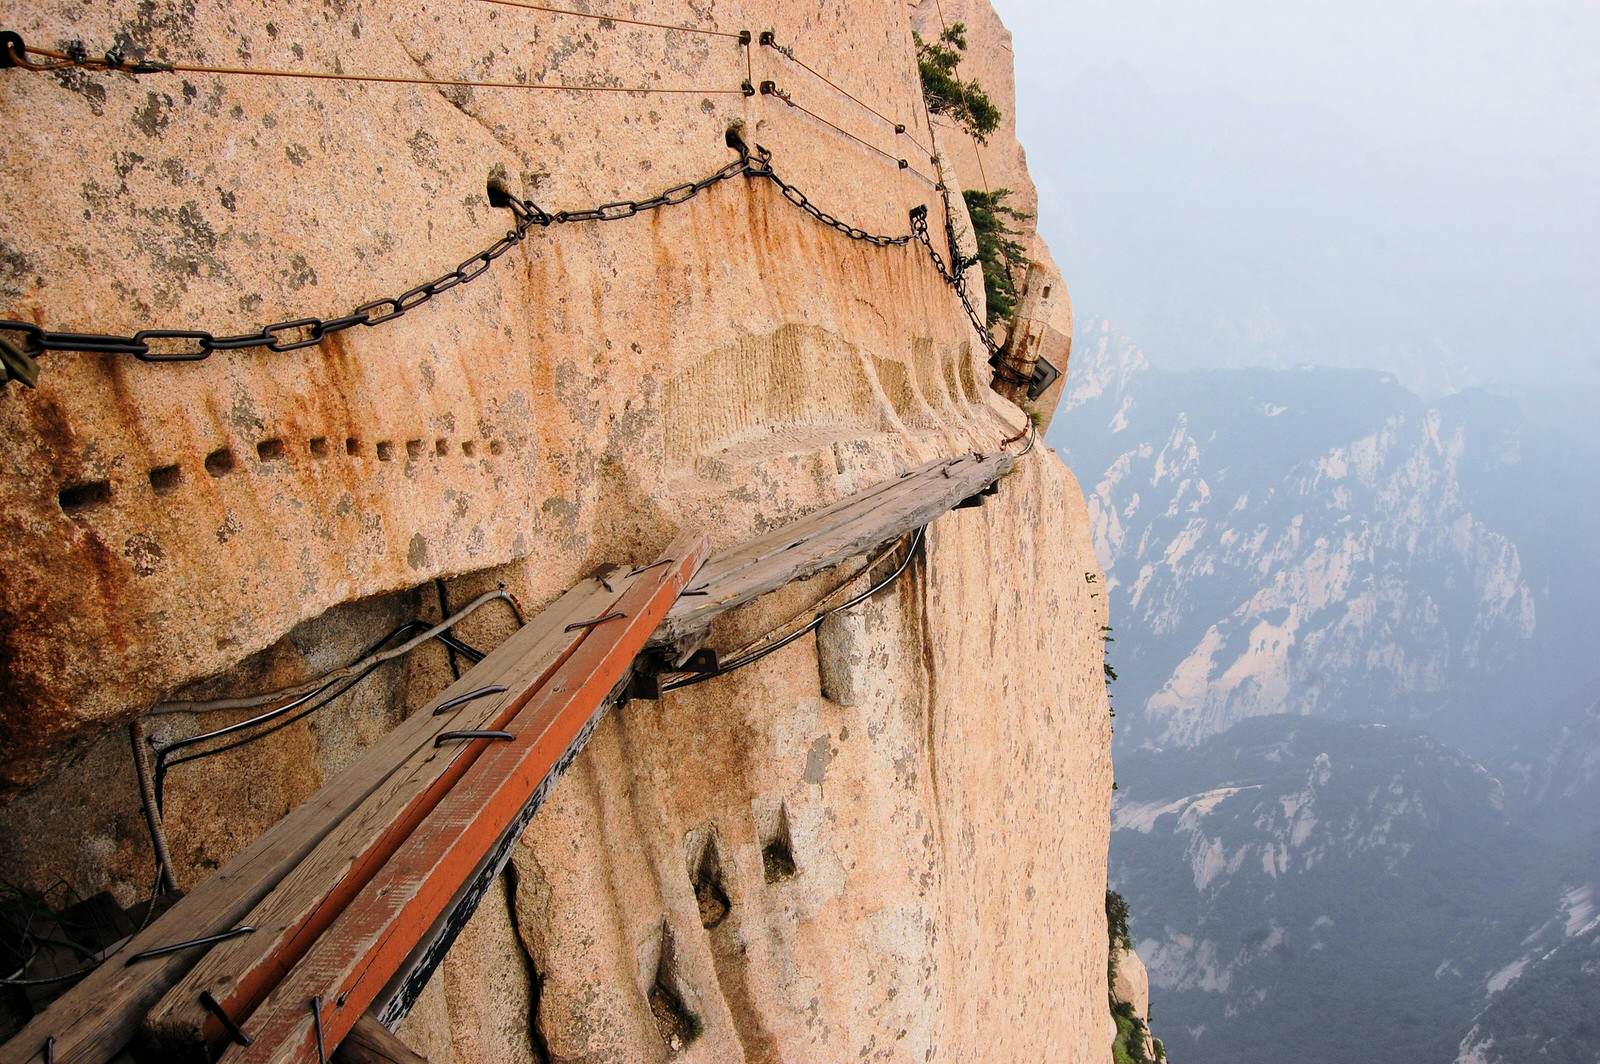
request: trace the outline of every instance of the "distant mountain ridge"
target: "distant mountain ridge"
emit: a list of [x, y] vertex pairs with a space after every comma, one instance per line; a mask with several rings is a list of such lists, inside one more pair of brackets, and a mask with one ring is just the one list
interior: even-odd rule
[[1135, 942], [1150, 971], [1173, 1058], [1205, 1064], [1282, 1060], [1286, 1051], [1305, 1064], [1350, 1064], [1363, 1060], [1450, 1061], [1483, 1001], [1486, 986], [1558, 892], [1544, 845], [1513, 826], [1504, 814], [1499, 785], [1478, 763], [1422, 734], [1378, 725], [1279, 716], [1253, 718], [1192, 748], [1129, 751], [1119, 755], [1112, 861], [1114, 885], [1131, 902]]
[[1161, 1024], [1177, 1059], [1204, 1064], [1291, 1059], [1319, 1064], [1391, 1059], [1442, 1064], [1596, 1063], [1586, 1019], [1559, 1002], [1583, 1001], [1598, 1012], [1600, 865], [1570, 846], [1600, 828], [1600, 688], [1594, 601], [1600, 591], [1600, 458], [1527, 422], [1512, 402], [1474, 391], [1428, 403], [1382, 372], [1328, 368], [1165, 371], [1104, 323], [1081, 331], [1067, 401], [1051, 432], [1084, 483], [1111, 606], [1118, 791], [1112, 845], [1112, 879], [1132, 905], [1134, 938], [1148, 964]]
[[1564, 587], [1600, 586], [1594, 560], [1572, 557], [1583, 514], [1555, 530], [1530, 524], [1523, 507], [1546, 513], [1564, 486], [1521, 477], [1523, 466], [1554, 463], [1508, 402], [1470, 393], [1428, 405], [1390, 376], [1364, 370], [1228, 370], [1169, 373], [1155, 370], [1132, 344], [1104, 325], [1080, 341], [1059, 435], [1088, 488], [1093, 529], [1112, 593], [1122, 743], [1193, 744], [1247, 717], [1283, 712], [1415, 723], [1478, 749], [1497, 739], [1506, 700], [1527, 697], [1539, 706], [1569, 691], [1572, 680], [1550, 665], [1553, 646], [1576, 657], [1585, 605]]

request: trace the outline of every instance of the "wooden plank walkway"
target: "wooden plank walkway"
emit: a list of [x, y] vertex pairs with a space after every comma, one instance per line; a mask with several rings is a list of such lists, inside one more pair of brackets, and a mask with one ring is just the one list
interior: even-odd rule
[[[349, 1038], [343, 1059], [415, 1059], [385, 1029], [403, 1018], [510, 855], [512, 848], [646, 648], [677, 663], [701, 646], [715, 618], [769, 591], [872, 551], [988, 490], [1017, 460], [1003, 449], [931, 461], [722, 553], [703, 565], [705, 542], [693, 537], [677, 541], [654, 566], [604, 572], [569, 591], [257, 840], [0, 1047], [0, 1064], [36, 1064], [53, 1039], [53, 1060], [65, 1064], [105, 1064], [142, 1031], [143, 1045], [164, 1060], [293, 1061], [318, 1059], [318, 1030], [327, 1055]], [[223, 934], [245, 925], [253, 931], [143, 960], [140, 952]], [[504, 739], [446, 737], [450, 731], [503, 733]]]
[[809, 514], [760, 537], [713, 556], [668, 616], [650, 645], [678, 664], [703, 643], [712, 622], [720, 615], [770, 591], [869, 552], [923, 525], [987, 488], [1012, 468], [1017, 456], [1004, 449], [932, 461]]
[[[178, 1060], [185, 1048], [199, 1043], [220, 1044], [227, 1035], [216, 1009], [232, 1017], [247, 1016], [359, 893], [486, 751], [489, 743], [481, 740], [421, 744], [347, 815], [243, 918], [256, 932], [214, 946], [152, 1010], [144, 1023], [144, 1039], [153, 1051]], [[553, 625], [541, 627], [537, 640], [518, 640], [521, 655], [504, 669], [488, 669], [488, 657], [467, 675], [483, 674], [468, 692], [483, 691], [485, 696], [460, 703], [436, 718], [435, 736], [441, 732], [501, 730], [588, 637], [588, 630], [566, 631]], [[589, 618], [613, 612], [629, 588], [615, 584], [617, 592], [584, 596]], [[441, 699], [426, 708], [430, 716], [453, 700]]]
[[516, 664], [561, 634], [566, 624], [599, 614], [617, 597], [598, 578], [580, 582], [424, 707], [377, 741], [350, 766], [191, 891], [110, 959], [55, 1001], [0, 1047], [0, 1064], [40, 1064], [45, 1043], [53, 1037], [57, 1064], [105, 1064], [128, 1044], [151, 1009], [205, 954], [198, 948], [129, 963], [140, 952], [234, 929], [315, 847], [318, 843], [416, 753], [431, 751], [436, 734], [455, 726], [450, 717], [433, 715], [435, 707], [497, 681]]
[[596, 627], [509, 723], [510, 741], [491, 743], [471, 769], [407, 839], [360, 896], [351, 901], [248, 1020], [251, 1044], [230, 1046], [221, 1059], [232, 1064], [316, 1060], [321, 1047], [336, 1046], [383, 991], [508, 828], [525, 826], [593, 728], [612, 690], [627, 678], [634, 660], [705, 558], [706, 542], [696, 535], [673, 542], [660, 562], [620, 597], [609, 620]]

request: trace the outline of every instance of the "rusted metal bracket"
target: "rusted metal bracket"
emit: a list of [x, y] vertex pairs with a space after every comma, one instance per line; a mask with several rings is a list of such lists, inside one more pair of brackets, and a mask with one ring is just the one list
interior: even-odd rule
[[720, 668], [717, 652], [710, 648], [699, 648], [677, 666], [673, 666], [669, 658], [658, 651], [652, 651], [642, 656], [636, 665], [623, 694], [623, 700], [658, 700], [662, 694], [660, 678], [663, 673], [677, 673], [686, 672], [696, 676], [716, 675]]

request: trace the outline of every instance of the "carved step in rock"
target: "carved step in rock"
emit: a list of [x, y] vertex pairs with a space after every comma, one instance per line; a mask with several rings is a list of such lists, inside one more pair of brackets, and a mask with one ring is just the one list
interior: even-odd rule
[[717, 927], [725, 920], [731, 909], [731, 902], [723, 885], [723, 865], [714, 829], [707, 829], [705, 836], [699, 847], [698, 856], [692, 860], [691, 879], [703, 927], [708, 930]]
[[797, 872], [788, 818], [785, 804], [779, 803], [770, 824], [764, 826], [762, 831], [763, 861], [766, 882], [770, 884], [793, 877]]
[[690, 996], [677, 970], [674, 942], [670, 928], [663, 922], [660, 932], [659, 952], [654, 978], [648, 993], [649, 1006], [663, 1042], [670, 1054], [677, 1054], [689, 1046], [703, 1031], [702, 1021], [686, 1002]]

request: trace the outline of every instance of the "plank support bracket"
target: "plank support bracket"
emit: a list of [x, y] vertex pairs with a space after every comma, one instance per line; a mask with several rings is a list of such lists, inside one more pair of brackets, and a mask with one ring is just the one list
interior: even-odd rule
[[481, 687], [446, 700], [434, 709], [432, 715], [439, 716], [470, 702], [495, 694], [505, 693], [508, 688], [504, 685], [496, 684]]
[[714, 674], [719, 671], [719, 663], [715, 649], [701, 648], [693, 653], [678, 666], [672, 666], [668, 658], [659, 652], [653, 651], [642, 656], [633, 671], [623, 693], [623, 700], [657, 700], [661, 697], [660, 675], [667, 672], [687, 672], [695, 675]]
[[1060, 370], [1044, 358], [1037, 358], [1034, 372], [1027, 386], [1027, 395], [1030, 400], [1036, 400], [1060, 377]]
[[256, 927], [249, 925], [243, 925], [219, 933], [169, 944], [142, 951], [127, 958], [124, 966], [130, 966], [139, 961], [156, 958], [197, 946], [207, 946], [246, 934], [255, 933]]
[[596, 618], [571, 623], [564, 628], [563, 632], [571, 632], [595, 627], [608, 621], [627, 617], [623, 611], [613, 611]]

